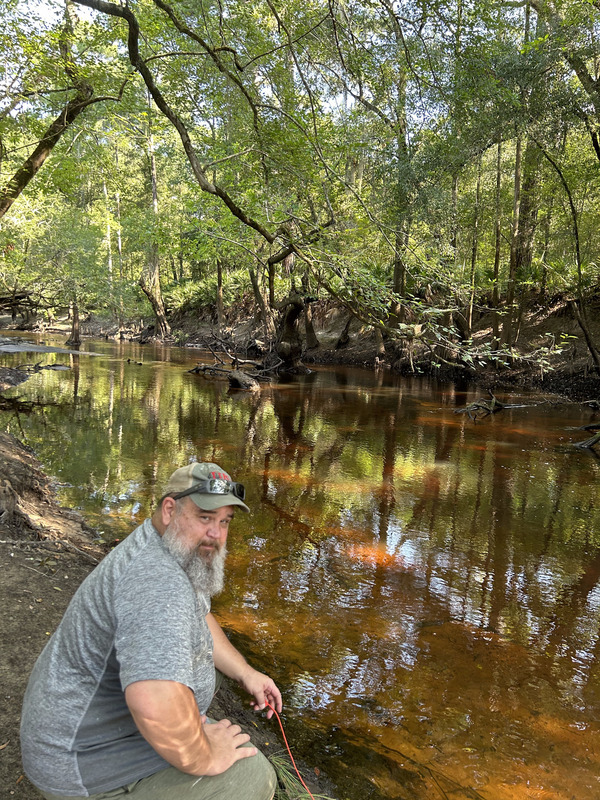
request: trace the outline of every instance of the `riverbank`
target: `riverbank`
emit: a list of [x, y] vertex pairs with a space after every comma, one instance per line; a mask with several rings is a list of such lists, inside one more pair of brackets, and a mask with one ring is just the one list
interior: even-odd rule
[[[0, 432], [0, 621], [3, 633], [3, 658], [0, 662], [0, 782], [3, 797], [18, 800], [39, 800], [40, 796], [23, 773], [19, 745], [19, 726], [22, 698], [30, 672], [39, 653], [58, 624], [74, 592], [108, 550], [97, 541], [96, 535], [79, 514], [58, 505], [50, 479], [44, 473], [33, 451], [9, 434]], [[210, 715], [235, 719], [251, 737], [252, 741], [267, 755], [283, 752], [284, 745], [278, 733], [275, 720], [269, 721], [247, 709], [235, 686], [224, 686], [211, 706]], [[312, 774], [309, 768], [299, 765], [312, 792], [335, 797], [325, 776]]]
[[[541, 302], [534, 297], [518, 321], [515, 344], [508, 364], [487, 357], [473, 358], [472, 364], [452, 365], [434, 357], [429, 349], [415, 340], [410, 357], [399, 357], [398, 345], [390, 341], [384, 341], [385, 353], [381, 352], [381, 342], [372, 328], [355, 319], [347, 327], [348, 313], [343, 307], [322, 300], [313, 305], [312, 321], [320, 346], [304, 350], [302, 361], [306, 365], [356, 366], [369, 369], [392, 370], [405, 374], [424, 374], [488, 390], [532, 389], [567, 399], [582, 401], [600, 399], [600, 379], [582, 330], [574, 316], [567, 297], [558, 296]], [[180, 315], [171, 320], [172, 332], [166, 343], [194, 350], [213, 350], [216, 362], [222, 359], [226, 365], [231, 355], [258, 361], [271, 348], [259, 319], [245, 312], [243, 304], [227, 311], [226, 320], [219, 331], [209, 310]], [[153, 326], [131, 326], [120, 333], [114, 321], [91, 315], [80, 324], [83, 338], [116, 338], [120, 336], [143, 344], [153, 340]], [[473, 349], [483, 352], [493, 338], [493, 314], [483, 310], [475, 314], [473, 326]], [[592, 341], [600, 344], [600, 295], [586, 302], [586, 326]], [[42, 323], [19, 327], [37, 332], [70, 335], [70, 322], [66, 319], [55, 319], [52, 326]], [[0, 317], [0, 327], [15, 328], [10, 317]], [[300, 336], [305, 332], [300, 324]]]

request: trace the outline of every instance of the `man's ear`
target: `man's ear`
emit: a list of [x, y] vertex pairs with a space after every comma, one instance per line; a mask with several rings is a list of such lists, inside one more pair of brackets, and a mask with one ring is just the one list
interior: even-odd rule
[[165, 527], [170, 523], [173, 518], [175, 514], [176, 505], [176, 501], [171, 497], [165, 497], [162, 502], [160, 510], [161, 514], [161, 521]]

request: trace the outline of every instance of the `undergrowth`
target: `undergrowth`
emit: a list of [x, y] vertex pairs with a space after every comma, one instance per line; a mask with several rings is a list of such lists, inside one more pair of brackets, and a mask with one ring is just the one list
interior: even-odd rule
[[310, 794], [308, 790], [304, 787], [295, 772], [285, 751], [279, 753], [275, 753], [269, 756], [269, 759], [276, 772], [278, 783], [277, 789], [275, 795], [275, 800], [310, 800], [311, 796], [316, 800], [333, 800], [335, 799], [321, 794]]

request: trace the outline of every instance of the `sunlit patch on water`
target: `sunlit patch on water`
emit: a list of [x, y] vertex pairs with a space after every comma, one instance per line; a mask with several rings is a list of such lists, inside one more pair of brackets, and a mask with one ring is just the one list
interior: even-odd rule
[[384, 568], [410, 569], [411, 568], [403, 558], [403, 557], [386, 551], [382, 546], [376, 545], [370, 546], [357, 544], [351, 546], [347, 552], [349, 557], [368, 565]]
[[291, 469], [277, 469], [269, 465], [268, 471], [264, 470], [263, 474], [268, 480], [275, 491], [279, 483], [283, 483], [291, 485], [304, 486], [310, 479], [310, 475], [297, 472]]
[[431, 427], [438, 428], [442, 423], [445, 428], [463, 428], [465, 424], [465, 420], [461, 417], [457, 416], [444, 415], [442, 419], [432, 415], [430, 416], [423, 416], [421, 415], [416, 418], [415, 423], [420, 426], [425, 427]]

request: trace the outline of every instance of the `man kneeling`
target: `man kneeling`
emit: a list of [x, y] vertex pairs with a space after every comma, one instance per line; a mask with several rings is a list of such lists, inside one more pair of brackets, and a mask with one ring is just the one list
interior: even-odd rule
[[21, 731], [23, 761], [26, 773], [47, 800], [84, 797], [106, 800], [125, 796], [130, 800], [272, 800], [277, 780], [270, 764], [235, 723], [208, 720], [205, 713], [215, 692], [217, 671], [237, 681], [252, 697], [251, 706], [260, 710], [268, 704], [281, 711], [281, 693], [271, 678], [253, 669], [228, 640], [210, 610], [210, 598], [222, 589], [227, 534], [236, 509], [247, 511], [244, 488], [214, 463], [194, 463], [173, 472], [155, 513], [107, 555], [77, 590], [60, 624], [34, 666], [24, 700]]

